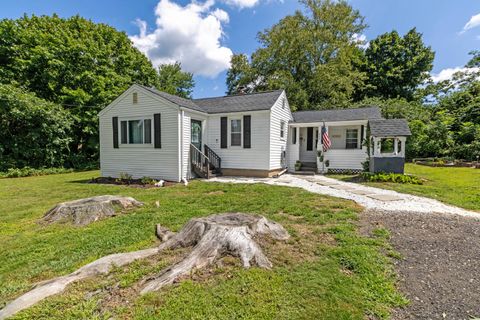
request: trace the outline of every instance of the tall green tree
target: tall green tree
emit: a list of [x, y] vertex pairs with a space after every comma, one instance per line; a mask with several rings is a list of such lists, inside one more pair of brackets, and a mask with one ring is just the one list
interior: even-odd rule
[[434, 53], [431, 48], [423, 43], [422, 36], [414, 27], [402, 37], [395, 31], [389, 32], [381, 35], [370, 42], [368, 47], [365, 51], [365, 60], [361, 69], [367, 74], [366, 86], [359, 93], [360, 96], [374, 97], [380, 97], [388, 99], [397, 98], [403, 98], [408, 100], [412, 100], [415, 92], [419, 85], [429, 78], [429, 73], [433, 68]]
[[182, 71], [180, 62], [176, 62], [172, 64], [163, 64], [159, 66], [159, 80], [158, 89], [165, 92], [182, 97], [186, 98], [190, 98], [194, 88], [195, 84], [192, 73]]
[[329, 108], [347, 105], [356, 89], [362, 86], [365, 75], [355, 67], [357, 61], [362, 57], [355, 36], [362, 33], [365, 27], [364, 18], [345, 1], [315, 0], [302, 0], [305, 10], [285, 17], [272, 27], [258, 34], [258, 40], [262, 46], [252, 54], [250, 64], [245, 56], [233, 56], [232, 65], [227, 78], [228, 93], [235, 93], [245, 86], [254, 91], [284, 88], [287, 92], [291, 106], [295, 109], [312, 109]]
[[154, 86], [158, 84], [157, 72], [148, 59], [135, 48], [126, 34], [104, 24], [97, 24], [78, 16], [65, 19], [55, 16], [25, 16], [17, 20], [5, 19], [0, 21], [0, 83], [15, 84], [35, 93], [38, 97], [64, 106], [74, 116], [75, 122], [71, 151], [77, 155], [78, 161], [98, 160], [98, 124], [97, 113], [133, 83]]
[[0, 172], [14, 167], [21, 168], [26, 166], [37, 167], [50, 167], [63, 166], [69, 155], [69, 146], [71, 142], [71, 132], [73, 124], [72, 116], [60, 106], [37, 97], [33, 94], [10, 85], [0, 85]]

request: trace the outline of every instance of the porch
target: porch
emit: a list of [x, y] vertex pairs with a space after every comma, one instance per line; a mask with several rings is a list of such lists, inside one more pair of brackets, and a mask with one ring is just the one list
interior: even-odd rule
[[[290, 129], [287, 157], [289, 172], [295, 172], [312, 171], [322, 173], [340, 171], [361, 171], [363, 167], [362, 163], [367, 160], [367, 147], [362, 145], [367, 133], [367, 120], [360, 120], [358, 121], [352, 121], [298, 124], [290, 124], [289, 131]], [[332, 146], [325, 152], [323, 152], [322, 138], [321, 133], [324, 125]]]

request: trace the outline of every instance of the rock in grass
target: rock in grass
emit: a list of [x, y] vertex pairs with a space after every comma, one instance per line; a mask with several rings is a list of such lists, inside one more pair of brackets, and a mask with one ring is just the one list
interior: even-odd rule
[[105, 217], [110, 217], [114, 216], [119, 212], [125, 209], [142, 206], [144, 204], [131, 197], [127, 197], [107, 195], [101, 195], [103, 196], [98, 196], [66, 202], [58, 204], [47, 212], [42, 219], [45, 223], [64, 222], [71, 222], [76, 225], [86, 225], [96, 221]]

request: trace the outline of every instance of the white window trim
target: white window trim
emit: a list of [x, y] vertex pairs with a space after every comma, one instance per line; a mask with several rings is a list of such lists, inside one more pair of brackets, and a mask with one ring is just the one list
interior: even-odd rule
[[[287, 136], [286, 132], [287, 128], [285, 120], [280, 120], [280, 126], [279, 137], [281, 141], [286, 141], [286, 136]], [[283, 138], [282, 135], [282, 130], [283, 132]], [[283, 126], [283, 131], [282, 128], [282, 124]]]
[[[346, 128], [345, 131], [345, 150], [352, 150], [359, 149], [359, 142], [360, 134], [359, 134], [361, 129], [359, 128]], [[356, 141], [357, 139], [357, 144], [355, 148], [347, 148], [348, 139], [348, 133], [346, 133], [350, 130], [355, 130], [357, 134]], [[353, 139], [352, 140], [353, 142]]]
[[[229, 147], [234, 148], [243, 148], [243, 117], [228, 117], [228, 143]], [[231, 136], [232, 132], [231, 127], [231, 121], [234, 120], [239, 120], [240, 122], [240, 145], [232, 145]]]
[[[131, 117], [120, 117], [118, 118], [119, 124], [118, 136], [119, 146], [123, 148], [153, 148], [154, 130], [154, 125], [153, 116], [133, 116]], [[128, 121], [135, 121], [137, 120], [143, 120], [141, 121], [150, 120], [151, 122], [151, 136], [150, 143], [134, 144], [128, 144], [130, 143], [125, 144], [121, 142], [122, 140], [121, 133], [121, 122], [123, 121], [127, 121], [127, 142], [129, 138], [129, 128]], [[143, 135], [144, 133], [145, 127], [143, 127]]]

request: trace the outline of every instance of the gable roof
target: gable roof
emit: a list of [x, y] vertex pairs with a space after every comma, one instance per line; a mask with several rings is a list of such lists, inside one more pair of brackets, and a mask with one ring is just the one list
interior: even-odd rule
[[269, 91], [249, 94], [243, 94], [219, 97], [198, 99], [194, 99], [193, 102], [208, 113], [212, 114], [217, 113], [238, 112], [268, 110], [271, 109], [274, 104], [282, 93], [284, 90], [277, 90], [273, 91]]
[[188, 99], [166, 93], [150, 87], [140, 86], [146, 90], [167, 100], [181, 107], [210, 114], [221, 113], [237, 112], [252, 111], [267, 110], [271, 109], [274, 104], [282, 93], [284, 90], [279, 90], [247, 94], [243, 94], [219, 97], [196, 99]]
[[404, 119], [378, 119], [374, 120], [370, 120], [369, 123], [370, 128], [370, 132], [372, 136], [382, 137], [395, 136], [410, 136], [411, 134], [407, 121]]
[[192, 100], [184, 98], [164, 92], [158, 90], [154, 88], [139, 85], [146, 90], [167, 100], [181, 107], [183, 107], [197, 111], [204, 112], [206, 112], [204, 110], [195, 104]]
[[330, 122], [335, 121], [369, 120], [372, 119], [382, 119], [381, 110], [377, 107], [367, 107], [363, 108], [342, 109], [322, 110], [298, 111], [293, 113], [294, 122], [297, 123]]

